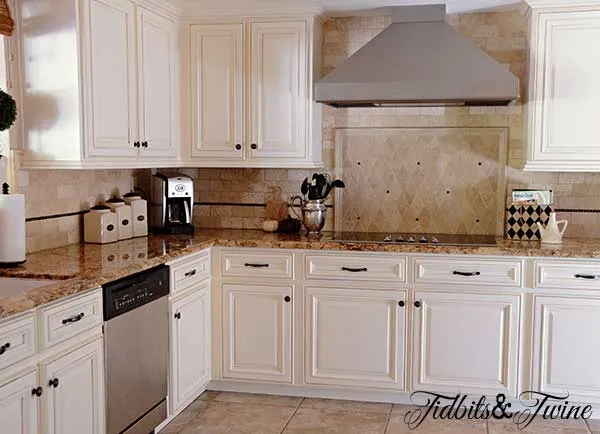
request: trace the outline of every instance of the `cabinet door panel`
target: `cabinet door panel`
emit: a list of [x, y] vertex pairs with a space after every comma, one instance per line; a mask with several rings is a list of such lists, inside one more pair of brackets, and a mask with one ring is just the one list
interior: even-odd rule
[[137, 111], [135, 31], [135, 23], [134, 4], [126, 0], [90, 0], [89, 5], [90, 9], [89, 26], [90, 48], [91, 105], [88, 117], [91, 129], [90, 140], [86, 148], [88, 156], [122, 157], [136, 157], [137, 150], [132, 143], [137, 140]]
[[308, 383], [386, 388], [401, 390], [404, 386], [404, 368], [406, 320], [406, 306], [399, 306], [400, 301], [405, 302], [406, 295], [405, 291], [378, 291], [374, 290], [306, 287], [306, 309], [308, 329], [306, 348], [306, 377]]
[[138, 34], [139, 70], [138, 79], [140, 83], [140, 141], [148, 143], [147, 147], [143, 147], [140, 152], [140, 157], [155, 157], [176, 158], [178, 154], [175, 141], [176, 119], [176, 97], [177, 91], [175, 71], [175, 43], [176, 33], [173, 23], [143, 8], [138, 8]]
[[531, 48], [531, 81], [529, 137], [530, 145], [528, 168], [543, 170], [597, 170], [600, 166], [600, 127], [597, 121], [598, 102], [600, 98], [600, 79], [597, 73], [600, 69], [600, 52], [596, 49], [600, 43], [600, 7], [582, 11], [536, 11]]
[[552, 394], [570, 393], [570, 400], [600, 402], [600, 373], [598, 369], [598, 361], [600, 357], [600, 336], [593, 332], [600, 327], [600, 300], [596, 299], [557, 297], [535, 296], [534, 341], [534, 357], [533, 372], [534, 390]]
[[276, 159], [303, 158], [306, 153], [306, 111], [307, 107], [306, 22], [284, 22], [280, 23], [251, 23], [251, 58], [250, 135], [252, 144], [256, 144], [256, 149], [250, 149], [250, 158], [270, 160]]
[[[79, 434], [83, 433], [104, 434], [104, 384], [102, 348], [102, 337], [60, 358], [41, 365], [41, 377], [44, 388], [45, 416], [46, 434]], [[57, 388], [49, 386], [49, 380], [58, 380]]]
[[193, 395], [199, 394], [210, 378], [210, 287], [206, 284], [190, 295], [173, 303], [172, 308], [172, 350], [171, 381], [172, 393], [170, 394], [172, 411], [176, 411]]
[[[244, 158], [243, 118], [243, 24], [224, 24], [222, 25], [195, 25], [191, 27], [191, 90], [192, 94], [191, 115], [192, 138], [191, 151], [192, 158], [196, 157], [233, 160], [240, 160]], [[243, 148], [240, 150], [235, 149], [238, 144]]]
[[487, 293], [451, 293], [428, 291], [414, 291], [415, 302], [421, 303], [420, 307], [413, 306], [414, 312], [414, 320], [413, 389], [444, 392], [483, 393], [493, 394], [502, 392], [516, 397], [517, 387], [519, 315], [520, 301], [519, 295], [506, 295]]
[[[231, 285], [227, 284], [223, 286], [224, 356], [224, 377], [283, 382], [292, 382], [291, 369], [292, 305], [293, 287], [265, 285]], [[290, 297], [290, 301], [286, 302], [284, 297]]]
[[39, 398], [32, 395], [32, 390], [38, 386], [37, 379], [37, 372], [33, 371], [11, 382], [0, 387], [0, 425], [2, 434], [37, 434], [38, 430]]

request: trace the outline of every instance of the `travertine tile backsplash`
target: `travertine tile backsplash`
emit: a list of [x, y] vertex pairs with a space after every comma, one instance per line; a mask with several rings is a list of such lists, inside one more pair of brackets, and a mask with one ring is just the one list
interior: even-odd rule
[[[585, 236], [600, 237], [600, 213], [572, 212], [571, 210], [600, 209], [600, 173], [530, 173], [522, 171], [524, 120], [523, 106], [516, 104], [506, 108], [368, 108], [336, 109], [324, 107], [323, 145], [326, 168], [318, 170], [336, 173], [336, 133], [349, 128], [371, 129], [377, 136], [383, 128], [438, 129], [487, 129], [504, 131], [506, 136], [505, 181], [498, 185], [506, 198], [512, 188], [552, 188], [555, 193], [555, 206], [568, 210], [559, 217], [570, 220], [566, 235], [573, 237]], [[196, 178], [196, 200], [201, 203], [195, 209], [195, 223], [198, 227], [259, 228], [264, 216], [264, 202], [275, 195], [285, 198], [299, 193], [300, 182], [316, 170], [256, 169], [185, 169]], [[98, 196], [127, 191], [134, 185], [136, 173], [131, 170], [97, 171], [25, 171], [17, 172], [17, 189], [27, 195], [27, 218], [81, 211], [93, 203]], [[449, 16], [447, 20], [462, 33], [472, 39], [495, 59], [506, 65], [521, 79], [523, 100], [526, 100], [526, 53], [527, 21], [519, 10], [504, 12], [479, 13]], [[371, 39], [389, 24], [388, 17], [345, 17], [330, 19], [324, 23], [323, 72], [327, 73]], [[27, 245], [29, 252], [79, 241], [81, 216], [74, 216], [29, 222], [27, 226]], [[367, 177], [361, 180], [364, 190], [352, 185], [356, 200], [343, 202], [344, 210], [354, 206], [358, 211], [363, 206], [362, 195], [367, 194], [379, 180]], [[401, 189], [404, 182], [407, 190], [412, 178], [398, 171], [396, 188]], [[467, 194], [458, 201], [453, 201], [449, 207], [473, 206]], [[445, 172], [450, 184], [461, 181], [458, 170]], [[331, 209], [325, 230], [333, 230], [335, 210]], [[441, 160], [451, 154], [445, 154], [436, 157], [435, 164], [448, 164]], [[435, 187], [442, 197], [434, 198], [442, 202], [447, 191]], [[376, 227], [386, 221], [371, 220]], [[447, 216], [428, 215], [429, 220]]]

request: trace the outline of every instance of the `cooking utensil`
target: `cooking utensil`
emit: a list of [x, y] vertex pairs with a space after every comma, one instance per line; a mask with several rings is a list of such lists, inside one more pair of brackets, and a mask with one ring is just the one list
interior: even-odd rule
[[301, 193], [304, 195], [306, 195], [309, 189], [310, 183], [309, 185], [308, 178], [305, 178], [303, 182], [302, 181], [301, 189]]
[[327, 198], [330, 192], [333, 188], [345, 188], [345, 185], [343, 181], [341, 180], [335, 180], [330, 184], [328, 186], [322, 197], [323, 199]]

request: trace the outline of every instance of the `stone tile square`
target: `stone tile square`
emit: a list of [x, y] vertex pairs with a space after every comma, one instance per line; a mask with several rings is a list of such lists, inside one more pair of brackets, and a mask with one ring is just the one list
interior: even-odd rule
[[312, 398], [305, 398], [300, 407], [302, 409], [313, 409], [332, 410], [352, 412], [363, 412], [388, 414], [390, 412], [392, 405], [387, 403], [365, 402], [332, 399]]
[[208, 407], [195, 418], [187, 424], [180, 434], [227, 434], [231, 433], [244, 434], [280, 434], [296, 409], [292, 407], [268, 406], [223, 402], [214, 401], [209, 403]]
[[538, 417], [532, 421], [530, 425], [521, 430], [512, 420], [488, 420], [488, 426], [489, 434], [515, 434], [519, 433], [530, 434], [589, 434], [586, 423], [582, 420], [545, 420]]
[[398, 408], [393, 411], [390, 417], [388, 425], [386, 430], [386, 434], [410, 434], [408, 433], [423, 434], [487, 434], [486, 420], [477, 420], [473, 421], [467, 420], [435, 420], [430, 418], [426, 419], [415, 429], [411, 430], [404, 420], [404, 413], [402, 408]]
[[298, 433], [307, 434], [328, 434], [332, 433], [347, 434], [384, 434], [388, 414], [379, 412], [347, 411], [343, 411], [330, 409], [300, 408], [293, 417], [283, 433], [286, 434]]
[[214, 401], [247, 404], [277, 406], [291, 407], [296, 408], [302, 401], [303, 397], [282, 396], [259, 394], [242, 393], [232, 392], [221, 392], [215, 399]]

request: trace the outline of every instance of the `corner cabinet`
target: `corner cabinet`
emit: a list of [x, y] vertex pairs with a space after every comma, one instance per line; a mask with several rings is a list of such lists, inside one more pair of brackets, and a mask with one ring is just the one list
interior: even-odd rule
[[244, 21], [222, 24], [193, 24], [189, 26], [190, 48], [190, 126], [191, 136], [187, 163], [199, 167], [322, 167], [321, 105], [313, 102], [312, 84], [320, 67], [318, 48], [320, 44], [320, 24], [314, 19], [284, 21]]
[[153, 163], [161, 167], [177, 161], [179, 156], [176, 50], [177, 30], [175, 23], [162, 15], [128, 0], [55, 0], [51, 9], [36, 0], [22, 0], [19, 12], [24, 23], [21, 30], [22, 45], [24, 154], [21, 160], [25, 168], [90, 168], [147, 167]]
[[[587, 2], [579, 4], [575, 1], [567, 7], [535, 7], [530, 11], [529, 84], [527, 151], [525, 170], [540, 171], [600, 171], [600, 125], [598, 121], [598, 107], [600, 103], [600, 53], [597, 48], [600, 44], [600, 2]], [[535, 6], [544, 5], [545, 1], [537, 0]]]

